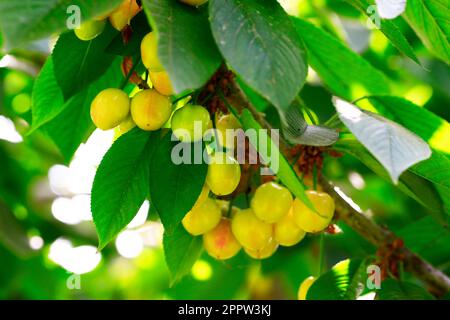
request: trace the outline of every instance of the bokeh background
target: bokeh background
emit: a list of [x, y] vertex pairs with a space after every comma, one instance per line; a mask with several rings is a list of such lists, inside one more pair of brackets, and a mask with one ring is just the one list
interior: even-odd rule
[[[114, 132], [96, 130], [78, 149], [73, 159], [67, 163], [44, 132], [38, 131], [28, 136], [34, 81], [56, 39], [47, 39], [0, 56], [0, 299], [244, 299], [293, 299], [302, 280], [311, 275], [316, 275], [319, 267], [319, 236], [308, 236], [294, 248], [280, 248], [274, 256], [261, 262], [250, 259], [242, 253], [229, 261], [218, 262], [203, 254], [193, 267], [190, 274], [178, 283], [171, 285], [161, 245], [162, 228], [148, 202], [144, 203], [136, 217], [117, 239], [101, 252], [97, 252], [97, 238], [90, 211], [90, 191], [97, 166], [114, 139]], [[337, 0], [308, 1], [286, 0], [281, 2], [290, 13], [307, 18], [327, 28], [329, 18], [351, 48], [360, 54], [388, 76], [395, 95], [406, 98], [448, 120], [450, 116], [450, 71], [448, 66], [432, 57], [405, 23], [402, 27], [422, 63], [422, 67], [402, 56], [398, 52], [378, 30], [367, 28], [367, 19], [351, 7]], [[366, 212], [378, 222], [405, 236], [405, 243], [433, 264], [450, 273], [450, 234], [447, 230], [431, 242], [418, 242], [411, 236], [416, 226], [418, 235], [425, 228], [431, 233], [438, 228], [426, 209], [374, 174], [357, 160], [348, 156], [326, 159], [324, 174], [339, 186]], [[343, 224], [338, 223], [341, 230], [337, 235], [325, 235], [325, 263], [328, 268], [344, 259], [375, 254], [375, 248]], [[322, 85], [311, 69], [307, 83], [301, 94], [303, 99], [316, 113], [318, 119], [325, 122], [333, 113], [330, 94]], [[270, 116], [276, 112], [262, 101], [259, 107]], [[363, 297], [372, 300], [373, 292]], [[355, 87], [355, 98], [360, 95]], [[68, 126], [66, 130], [78, 130]]]

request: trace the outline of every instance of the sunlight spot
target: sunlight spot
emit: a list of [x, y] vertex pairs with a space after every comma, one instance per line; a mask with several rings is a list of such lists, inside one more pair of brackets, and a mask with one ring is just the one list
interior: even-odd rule
[[4, 140], [8, 141], [12, 143], [19, 143], [23, 141], [23, 139], [16, 129], [14, 124], [12, 120], [3, 116], [0, 115], [0, 140]]
[[203, 260], [197, 260], [193, 266], [191, 270], [191, 273], [194, 278], [199, 281], [206, 281], [211, 278], [213, 271], [211, 265], [207, 262]]
[[348, 174], [348, 178], [353, 187], [359, 190], [363, 190], [366, 185], [364, 179], [358, 172], [353, 171]]
[[29, 243], [30, 247], [34, 250], [39, 250], [43, 247], [44, 243], [43, 239], [39, 236], [32, 236], [31, 238], [30, 236]]
[[446, 153], [450, 153], [450, 124], [447, 122], [443, 121], [442, 123], [437, 130], [436, 129], [432, 136], [428, 141], [430, 145], [434, 148], [438, 150]]
[[119, 234], [116, 240], [115, 244], [117, 250], [121, 256], [129, 259], [138, 257], [142, 252], [144, 248], [144, 243], [142, 238], [139, 232], [131, 230], [126, 230]]
[[370, 293], [366, 293], [366, 294], [361, 296], [356, 299], [359, 300], [375, 300], [376, 292], [368, 292]]
[[63, 197], [58, 197], [53, 201], [51, 210], [53, 215], [57, 220], [69, 225], [74, 225], [80, 223], [82, 220], [81, 216], [77, 213], [78, 209], [73, 206], [72, 199]]
[[433, 90], [431, 86], [427, 85], [417, 85], [406, 92], [405, 99], [406, 99], [410, 101], [419, 106], [423, 107], [431, 98], [433, 94]]
[[101, 261], [101, 255], [94, 246], [85, 245], [77, 247], [73, 247], [71, 242], [65, 239], [60, 238], [54, 241], [50, 247], [49, 256], [50, 260], [56, 263], [68, 271], [78, 274], [83, 274], [94, 270]]
[[164, 229], [161, 223], [159, 222], [149, 222], [139, 229], [139, 233], [140, 232], [144, 242], [145, 246], [150, 247], [161, 247], [162, 245], [162, 241]]

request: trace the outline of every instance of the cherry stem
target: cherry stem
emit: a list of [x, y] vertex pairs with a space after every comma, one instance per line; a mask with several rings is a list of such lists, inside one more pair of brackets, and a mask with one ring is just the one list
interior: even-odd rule
[[128, 83], [128, 82], [132, 75], [135, 71], [137, 67], [141, 61], [141, 59], [140, 57], [137, 61], [132, 67], [123, 81], [120, 86], [120, 89], [123, 90]]

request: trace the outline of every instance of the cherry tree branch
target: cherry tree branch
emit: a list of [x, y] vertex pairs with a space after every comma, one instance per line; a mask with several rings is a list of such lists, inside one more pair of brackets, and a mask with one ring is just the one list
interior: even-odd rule
[[[333, 197], [336, 205], [336, 218], [340, 219], [364, 238], [377, 247], [382, 248], [400, 239], [391, 231], [378, 225], [372, 220], [361, 212], [357, 206], [352, 203], [351, 199], [347, 196], [323, 176], [318, 180], [323, 189]], [[429, 290], [431, 292], [437, 296], [441, 296], [450, 291], [450, 278], [441, 271], [404, 246], [403, 248], [399, 249], [403, 255], [403, 259], [405, 270], [412, 273], [416, 277], [425, 283]], [[227, 98], [229, 103], [234, 106], [239, 110], [245, 108], [249, 110], [255, 119], [266, 129], [271, 129], [271, 125], [267, 121], [262, 113], [258, 112], [254, 106], [249, 101], [237, 83], [235, 81], [231, 82], [233, 95]], [[280, 137], [280, 150], [285, 153], [289, 149], [289, 145]]]

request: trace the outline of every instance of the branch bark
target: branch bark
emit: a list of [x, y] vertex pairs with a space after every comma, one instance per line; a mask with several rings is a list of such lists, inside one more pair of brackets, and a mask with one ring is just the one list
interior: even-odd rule
[[[377, 247], [381, 248], [400, 239], [391, 231], [378, 225], [368, 217], [361, 212], [356, 206], [352, 204], [349, 198], [324, 177], [321, 177], [319, 182], [323, 189], [333, 197], [336, 205], [336, 216], [357, 232], [364, 238]], [[425, 283], [429, 290], [431, 292], [437, 296], [441, 296], [450, 291], [450, 278], [441, 271], [437, 269], [429, 263], [404, 246], [401, 250], [403, 254], [405, 270], [412, 273], [416, 277]], [[232, 82], [233, 95], [229, 98], [229, 103], [239, 109], [246, 108], [250, 111], [255, 119], [266, 129], [271, 129], [271, 125], [266, 120], [263, 114], [259, 113], [255, 108], [248, 100], [241, 89], [236, 82]], [[280, 146], [281, 151], [285, 152], [289, 149], [289, 145], [280, 137]]]

